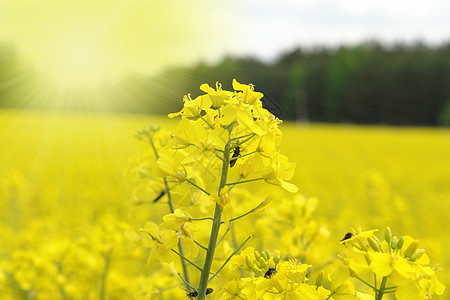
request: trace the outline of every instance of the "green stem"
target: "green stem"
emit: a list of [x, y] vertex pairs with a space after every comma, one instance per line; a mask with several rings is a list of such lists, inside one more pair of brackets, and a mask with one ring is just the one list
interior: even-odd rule
[[216, 156], [218, 158], [223, 161], [223, 160], [222, 156], [221, 156], [215, 152], [214, 153]]
[[201, 248], [205, 250], [207, 250], [207, 247], [204, 246], [197, 242], [198, 241], [193, 240], [193, 242]]
[[217, 243], [216, 246], [217, 247], [222, 241], [228, 232], [230, 231], [231, 227], [231, 223], [229, 223], [229, 225], [224, 233]]
[[234, 228], [233, 223], [230, 223], [230, 229], [231, 237], [234, 249], [238, 247], [237, 240]]
[[237, 159], [245, 157], [256, 153], [260, 151], [252, 151], [252, 152], [238, 156], [234, 157], [231, 158], [230, 161], [237, 160]]
[[187, 287], [189, 287], [193, 290], [195, 291], [195, 288], [191, 285], [190, 284], [190, 283], [185, 280], [180, 273], [177, 273], [179, 277], [180, 277]]
[[230, 192], [236, 185], [237, 184], [239, 183], [242, 178], [242, 176], [240, 176], [238, 180], [237, 179], [236, 184], [232, 185], [229, 189], [228, 191]]
[[206, 217], [202, 218], [190, 218], [189, 221], [198, 221], [209, 220], [213, 221], [214, 219], [210, 217]]
[[386, 283], [387, 281], [387, 277], [383, 277], [382, 281], [380, 285], [380, 289], [379, 287], [377, 295], [375, 299], [376, 300], [381, 300], [385, 292]]
[[[216, 202], [212, 226], [210, 236], [208, 248], [206, 255], [205, 260], [200, 279], [198, 291], [198, 297], [197, 299], [201, 300], [205, 299], [208, 281], [209, 276], [214, 256], [218, 236], [221, 224], [221, 215], [222, 211], [219, 205]], [[230, 156], [230, 141], [228, 141], [224, 148], [224, 152], [222, 169], [221, 176], [218, 193], [220, 196], [220, 191], [224, 188], [226, 184], [229, 166]], [[231, 132], [233, 126], [228, 130]]]
[[177, 254], [182, 260], [186, 261], [196, 268], [200, 271], [202, 271], [202, 268], [197, 265], [185, 257], [185, 256], [173, 249], [171, 249], [171, 251]]
[[107, 277], [109, 270], [110, 263], [112, 251], [112, 249], [109, 249], [105, 255], [104, 258], [104, 267], [103, 272], [101, 278], [100, 294], [99, 298], [100, 300], [104, 300], [106, 297], [106, 289]]
[[251, 210], [245, 213], [244, 214], [237, 217], [233, 218], [229, 220], [230, 223], [246, 216], [249, 214], [253, 213], [255, 211], [260, 207], [262, 206], [264, 202], [261, 202], [260, 204]]
[[239, 245], [228, 257], [222, 265], [218, 270], [218, 271], [214, 273], [214, 275], [207, 281], [210, 282], [214, 277], [218, 276], [217, 275], [225, 266], [230, 260], [245, 244], [252, 236], [249, 236], [246, 240]]
[[253, 136], [257, 134], [254, 133], [250, 133], [242, 136], [236, 137], [229, 139], [232, 141], [237, 140], [251, 136], [253, 137]]
[[238, 147], [251, 139], [255, 136], [257, 135], [255, 134], [254, 134], [250, 136], [244, 140], [233, 146], [233, 148], [234, 148]]
[[186, 181], [200, 190], [204, 193], [208, 195], [209, 197], [211, 194], [196, 184], [190, 180], [186, 178]]
[[[168, 198], [168, 203], [170, 210], [171, 213], [174, 213], [174, 208], [171, 195], [169, 186], [166, 177], [163, 178], [165, 189], [165, 191]], [[188, 282], [190, 281], [189, 279], [189, 275], [188, 271], [187, 266], [184, 260], [181, 257], [181, 263], [185, 280]], [[149, 137], [150, 143], [153, 149], [156, 159], [160, 158], [159, 157], [157, 150], [154, 144], [153, 139], [152, 137]], [[181, 244], [181, 243], [180, 239], [178, 243], [178, 248], [180, 253], [183, 258], [184, 256], [184, 250]]]
[[324, 299], [326, 300], [330, 299], [336, 292], [334, 291], [326, 298]]
[[355, 277], [356, 278], [365, 284], [370, 287], [376, 292], [379, 290], [374, 286], [370, 284], [358, 276], [356, 274]]
[[[61, 300], [63, 300], [67, 299], [67, 296], [65, 291], [62, 285], [60, 283], [59, 288], [61, 296]], [[62, 275], [63, 275], [63, 267], [61, 261], [59, 261], [58, 263], [57, 261], [57, 265], [58, 273]]]
[[203, 116], [200, 116], [201, 119], [212, 129], [214, 129], [214, 126], [209, 123]]
[[376, 288], [377, 284], [377, 276], [374, 272], [373, 276], [374, 274], [374, 285]]
[[233, 185], [246, 183], [260, 180], [265, 179], [263, 178], [258, 178], [254, 179], [251, 179], [243, 181], [238, 181], [230, 183], [225, 184], [227, 185]]

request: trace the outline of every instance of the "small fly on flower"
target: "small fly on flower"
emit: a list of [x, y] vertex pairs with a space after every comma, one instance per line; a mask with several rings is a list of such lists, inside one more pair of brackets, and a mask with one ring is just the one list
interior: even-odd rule
[[354, 234], [350, 232], [349, 232], [345, 234], [344, 238], [340, 240], [341, 242], [352, 238], [354, 237]]
[[278, 274], [278, 272], [275, 267], [270, 266], [268, 270], [264, 275], [265, 278], [268, 279], [272, 278], [277, 272]]
[[[186, 290], [188, 293], [185, 295], [189, 298], [197, 298], [198, 296], [198, 292], [196, 291], [188, 291]], [[212, 294], [213, 290], [212, 288], [207, 288], [206, 293], [206, 295]]]
[[164, 196], [166, 192], [164, 191], [162, 191], [153, 201], [153, 203], [155, 203], [159, 200]]
[[240, 154], [240, 148], [238, 145], [234, 150], [232, 157], [230, 161], [230, 168], [232, 168], [235, 164], [237, 160], [237, 158]]

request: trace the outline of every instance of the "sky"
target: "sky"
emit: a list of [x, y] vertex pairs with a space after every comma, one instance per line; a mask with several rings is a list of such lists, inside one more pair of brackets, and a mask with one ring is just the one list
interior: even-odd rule
[[244, 29], [245, 35], [251, 37], [233, 51], [238, 52], [255, 53], [261, 57], [272, 58], [281, 52], [299, 45], [307, 46], [322, 45], [338, 45], [344, 43], [355, 43], [371, 39], [376, 39], [387, 43], [398, 42], [410, 42], [421, 40], [431, 44], [439, 44], [450, 40], [450, 19], [448, 13], [450, 9], [450, 1], [442, 0], [428, 0], [424, 1], [410, 0], [309, 0], [249, 0], [239, 1], [235, 0], [236, 5], [240, 4], [242, 9], [238, 9], [237, 18]]
[[106, 80], [114, 80], [132, 73], [152, 74], [169, 66], [194, 64], [200, 61], [213, 62], [227, 54], [244, 55], [253, 55], [269, 60], [283, 52], [299, 46], [352, 44], [372, 39], [376, 39], [386, 43], [422, 41], [432, 44], [438, 44], [449, 41], [450, 33], [450, 1], [442, 0], [411, 1], [401, 0], [334, 0], [240, 0], [218, 1], [196, 0], [185, 1], [177, 0], [156, 1], [142, 0], [39, 0], [0, 0], [0, 41], [14, 45], [21, 57], [43, 76], [52, 85], [63, 87], [95, 85]]

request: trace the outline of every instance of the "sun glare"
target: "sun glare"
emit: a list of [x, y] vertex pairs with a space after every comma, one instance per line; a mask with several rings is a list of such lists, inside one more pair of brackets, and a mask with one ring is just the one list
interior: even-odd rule
[[114, 69], [116, 63], [110, 54], [107, 48], [102, 45], [100, 41], [88, 35], [81, 34], [77, 36], [69, 35], [65, 38], [58, 41], [53, 47], [53, 51], [49, 51], [47, 58], [43, 59], [40, 67], [45, 68], [50, 80], [59, 86], [64, 87], [96, 86], [114, 78], [115, 74]]
[[112, 106], [114, 101], [127, 107], [134, 101], [136, 91], [128, 86], [126, 81], [132, 78], [145, 79], [169, 67], [183, 66], [203, 60], [219, 59], [221, 44], [226, 43], [227, 31], [223, 25], [228, 18], [225, 13], [218, 17], [213, 13], [223, 6], [206, 0], [181, 1], [177, 0], [154, 1], [140, 0], [95, 0], [63, 1], [45, 0], [36, 1], [22, 0], [4, 0], [0, 14], [0, 41], [4, 39], [10, 41], [16, 47], [18, 55], [33, 75], [33, 88], [24, 92], [38, 106], [97, 106], [107, 109]]

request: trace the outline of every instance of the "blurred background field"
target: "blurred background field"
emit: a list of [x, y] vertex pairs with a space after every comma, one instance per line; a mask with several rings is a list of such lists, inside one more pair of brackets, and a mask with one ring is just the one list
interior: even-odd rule
[[[78, 241], [86, 237], [95, 237], [94, 232], [108, 224], [113, 227], [123, 222], [132, 227], [126, 229], [134, 232], [149, 219], [157, 221], [168, 208], [160, 204], [136, 206], [133, 195], [136, 184], [129, 175], [130, 159], [138, 153], [146, 150], [146, 146], [133, 136], [137, 130], [151, 123], [157, 123], [168, 129], [173, 129], [176, 123], [162, 116], [84, 113], [3, 110], [1, 114], [0, 138], [8, 147], [1, 147], [1, 233], [5, 242], [1, 249], [1, 267], [3, 271], [0, 290], [9, 295], [8, 265], [18, 253], [40, 256], [42, 249], [63, 241]], [[316, 212], [317, 223], [328, 228], [329, 236], [322, 244], [331, 256], [344, 250], [338, 242], [350, 227], [361, 225], [364, 229], [383, 228], [388, 225], [399, 235], [406, 234], [417, 237], [432, 259], [432, 265], [439, 263], [444, 269], [440, 276], [445, 285], [449, 284], [448, 270], [450, 266], [448, 226], [445, 221], [449, 207], [450, 183], [450, 131], [446, 129], [411, 127], [405, 128], [346, 125], [299, 124], [288, 122], [280, 126], [283, 133], [282, 151], [297, 163], [296, 175], [292, 181], [300, 187], [300, 193], [308, 197], [317, 197], [319, 202]], [[145, 267], [146, 252], [142, 249], [136, 254], [130, 240], [115, 241], [127, 249], [124, 253], [140, 257], [123, 269], [117, 265], [117, 271], [122, 277], [133, 269], [143, 273], [152, 271]], [[49, 276], [34, 264], [26, 272], [38, 272], [27, 275], [30, 289], [40, 286], [32, 276]], [[255, 184], [251, 189], [263, 195], [279, 189], [266, 184]], [[98, 278], [91, 280], [90, 292], [96, 294], [98, 282]], [[123, 258], [113, 255], [114, 264], [119, 264]], [[293, 201], [293, 196], [285, 193], [286, 202]], [[271, 214], [269, 210], [264, 214], [270, 223]], [[48, 254], [47, 259], [54, 259], [54, 254]], [[112, 285], [119, 279], [112, 277]], [[91, 255], [97, 252], [91, 249]]]

